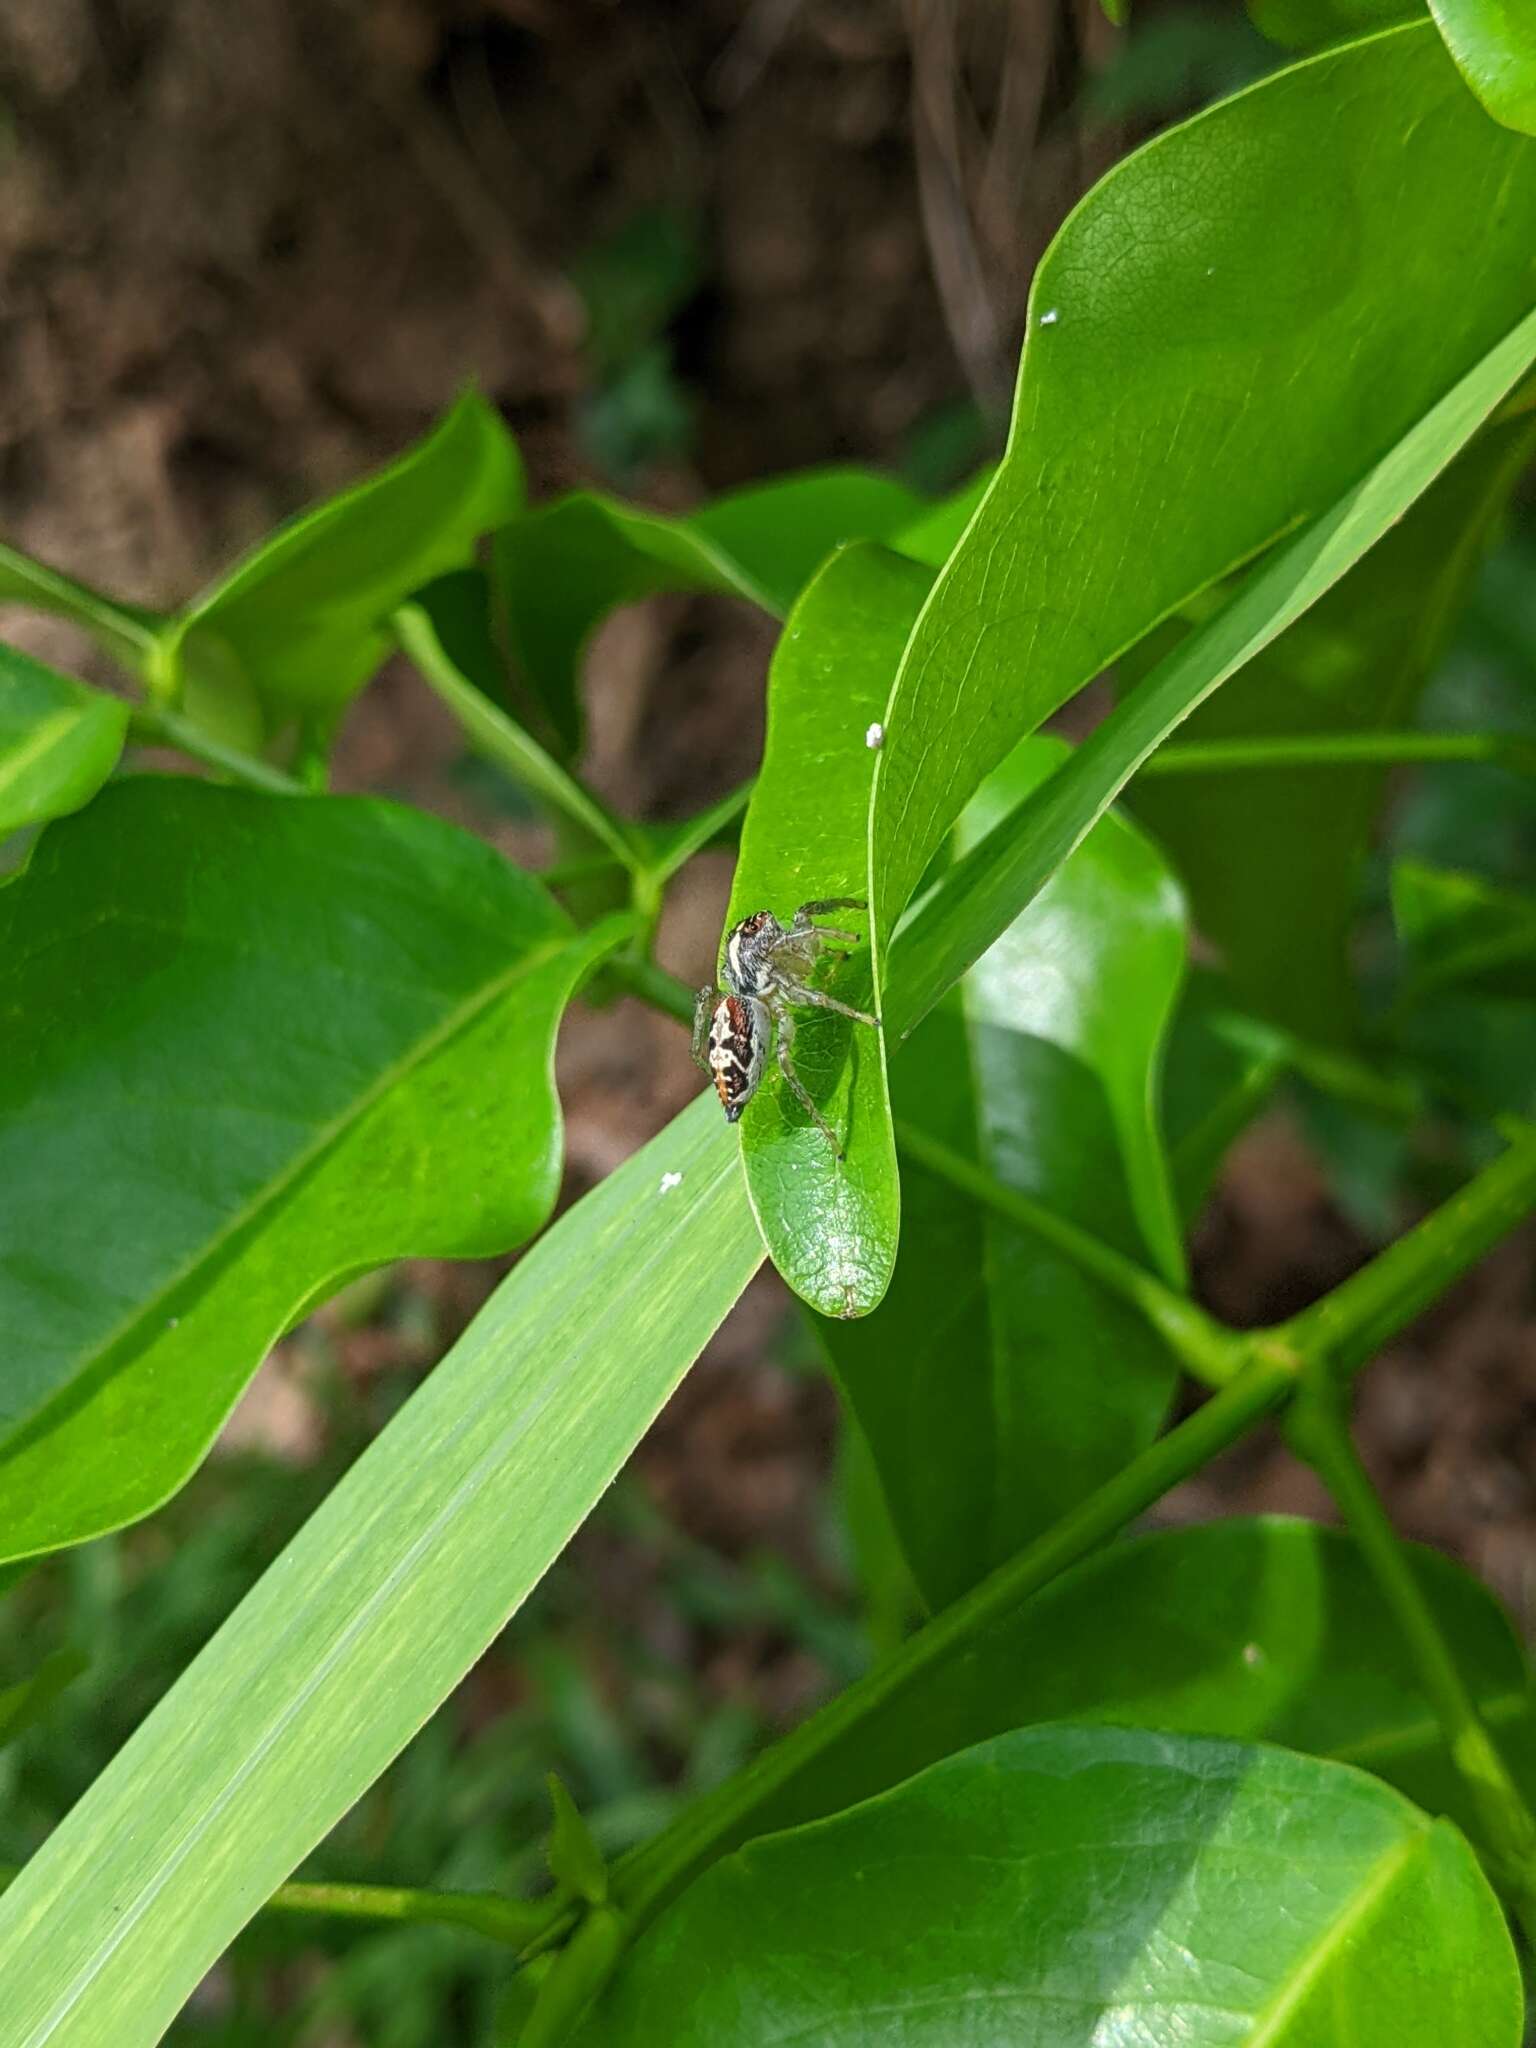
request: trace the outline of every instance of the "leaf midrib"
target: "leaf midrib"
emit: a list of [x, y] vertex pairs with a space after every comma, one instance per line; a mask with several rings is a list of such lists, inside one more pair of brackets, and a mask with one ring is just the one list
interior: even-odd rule
[[90, 706], [70, 705], [60, 709], [34, 727], [24, 742], [6, 750], [0, 761], [0, 789], [13, 788], [30, 767], [49, 752], [70, 729], [89, 719]]
[[311, 1142], [290, 1156], [281, 1169], [248, 1198], [126, 1317], [81, 1355], [76, 1370], [32, 1407], [13, 1419], [0, 1434], [0, 1462], [19, 1435], [35, 1426], [77, 1383], [156, 1320], [172, 1297], [231, 1240], [260, 1222], [298, 1181], [341, 1143], [389, 1092], [522, 980], [589, 935], [574, 929], [523, 956], [448, 1011], [433, 1029], [418, 1037], [335, 1116], [317, 1129]]
[[1335, 1953], [1363, 1919], [1381, 1902], [1414, 1857], [1431, 1838], [1428, 1824], [1397, 1843], [1383, 1855], [1344, 1913], [1332, 1920], [1306, 1952], [1287, 1983], [1264, 2011], [1255, 2015], [1255, 2030], [1248, 2037], [1243, 2048], [1274, 2048], [1283, 2040], [1279, 2030], [1294, 2016]]

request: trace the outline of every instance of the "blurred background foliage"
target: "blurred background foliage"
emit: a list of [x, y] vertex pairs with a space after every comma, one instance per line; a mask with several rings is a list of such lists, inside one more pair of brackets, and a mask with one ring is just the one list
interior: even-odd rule
[[[1085, 0], [290, 0], [11, 0], [0, 41], [0, 530], [23, 547], [150, 605], [180, 597], [275, 519], [403, 446], [472, 375], [518, 432], [538, 495], [594, 480], [666, 509], [803, 463], [866, 460], [940, 492], [997, 451], [1032, 266], [1074, 199], [1135, 141], [1276, 62], [1235, 1], [1141, 6], [1121, 33]], [[614, 1853], [859, 1669], [893, 1618], [858, 1611], [830, 1394], [775, 1282], [758, 1282], [538, 1597], [303, 1873], [316, 1878], [525, 1889], [538, 1883], [551, 1769]], [[89, 1782], [485, 1297], [501, 1268], [414, 1264], [362, 1283], [278, 1347], [214, 1458], [159, 1516], [25, 1575], [0, 1608], [0, 1690], [51, 1654], [85, 1659], [46, 1721], [0, 1748], [0, 1861], [20, 1862]], [[1536, 1625], [1536, 1353], [1527, 1232], [1398, 1345], [1363, 1391], [1364, 1445], [1402, 1528], [1460, 1553]], [[1466, 1134], [1446, 1122], [1415, 1138], [1295, 1082], [1240, 1144], [1196, 1231], [1198, 1289], [1231, 1322], [1269, 1321], [1312, 1299], [1467, 1166]], [[506, 1965], [474, 1937], [270, 1915], [247, 1931], [172, 2033], [185, 2043], [420, 2048], [494, 2040]], [[687, 816], [754, 770], [770, 628], [722, 600], [666, 597], [614, 618], [588, 661], [588, 779], [609, 800], [644, 818]], [[1354, 965], [1380, 1005], [1393, 1001], [1390, 871], [1400, 857], [1519, 887], [1536, 855], [1529, 781], [1492, 763], [1402, 772], [1364, 877]], [[360, 699], [342, 739], [336, 786], [390, 792], [458, 817], [531, 865], [554, 851], [522, 796], [476, 760], [424, 689], [392, 669]], [[1425, 728], [1536, 735], [1536, 510], [1527, 491], [1490, 555], [1417, 715]], [[667, 1118], [696, 1085], [674, 1027], [627, 1003], [569, 1018], [560, 1057], [573, 1200]], [[1170, 1515], [1321, 1506], [1311, 1479], [1262, 1438], [1169, 1501]], [[693, 982], [707, 971], [729, 883], [729, 854], [691, 867], [667, 910], [662, 957]], [[3, 636], [82, 674], [102, 671], [66, 626], [6, 613]], [[1476, 1059], [1510, 1064], [1509, 1095], [1533, 1086], [1531, 1049], [1489, 1028]]]

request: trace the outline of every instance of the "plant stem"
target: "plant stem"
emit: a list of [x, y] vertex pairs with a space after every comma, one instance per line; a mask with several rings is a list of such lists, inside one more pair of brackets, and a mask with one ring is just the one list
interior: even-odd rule
[[613, 981], [659, 1010], [691, 1028], [694, 1015], [695, 993], [685, 983], [650, 959], [630, 955], [615, 958], [605, 963], [604, 972]]
[[1454, 1196], [1334, 1290], [1274, 1333], [1312, 1362], [1325, 1362], [1336, 1378], [1350, 1376], [1536, 1207], [1536, 1128], [1525, 1127], [1504, 1152]]
[[1428, 762], [1494, 762], [1526, 775], [1536, 775], [1536, 745], [1516, 733], [1482, 733], [1359, 732], [1324, 735], [1298, 735], [1169, 744], [1148, 758], [1138, 773], [1146, 777], [1259, 769], [1370, 764], [1395, 765]]
[[[465, 1928], [514, 1947], [526, 1942], [531, 1931], [548, 1919], [547, 1907], [486, 1892], [440, 1892], [424, 1889], [351, 1884], [292, 1882], [280, 1886], [259, 1911], [310, 1914], [380, 1923], [436, 1924]], [[0, 1890], [19, 1874], [19, 1866], [0, 1867]]]
[[273, 765], [220, 742], [179, 713], [157, 705], [135, 705], [129, 722], [134, 737], [142, 743], [171, 746], [249, 787], [276, 794], [301, 795], [311, 793], [309, 785]]
[[1334, 1499], [1402, 1633], [1440, 1725], [1453, 1763], [1469, 1792], [1490, 1861], [1519, 1916], [1528, 1939], [1536, 1940], [1536, 1821], [1481, 1718], [1383, 1504], [1359, 1456], [1334, 1386], [1323, 1380], [1308, 1383], [1292, 1406], [1289, 1434], [1298, 1452], [1315, 1467]]
[[1210, 1386], [1219, 1387], [1233, 1379], [1248, 1354], [1245, 1340], [1216, 1323], [1204, 1310], [1149, 1271], [1065, 1217], [1010, 1188], [942, 1142], [900, 1120], [895, 1131], [900, 1148], [920, 1164], [1002, 1218], [1056, 1248], [1090, 1276], [1140, 1312], [1176, 1353], [1187, 1370]]
[[802, 1772], [837, 1744], [855, 1737], [861, 1723], [948, 1660], [1110, 1537], [1283, 1403], [1296, 1383], [1298, 1361], [1276, 1345], [1253, 1344], [1250, 1363], [1218, 1393], [1041, 1536], [924, 1626], [895, 1654], [850, 1686], [742, 1771], [691, 1806], [666, 1831], [612, 1866], [612, 1895], [639, 1930], [703, 1867], [754, 1833], [757, 1815]]
[[603, 874], [623, 870], [625, 864], [610, 852], [606, 852], [560, 861], [536, 872], [536, 878], [547, 888], [559, 888]]

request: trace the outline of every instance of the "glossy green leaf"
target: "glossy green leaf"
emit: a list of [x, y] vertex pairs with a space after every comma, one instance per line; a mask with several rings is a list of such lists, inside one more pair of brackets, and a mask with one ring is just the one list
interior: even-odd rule
[[[744, 826], [725, 928], [764, 908], [788, 924], [799, 905], [815, 900], [865, 897], [869, 792], [876, 753], [867, 740], [930, 579], [920, 566], [872, 546], [854, 546], [834, 556], [797, 601], [770, 664], [766, 747]], [[832, 1013], [797, 1006], [793, 1014], [793, 1063], [822, 1117], [844, 1149], [840, 1158], [771, 1062], [741, 1121], [742, 1153], [750, 1196], [773, 1262], [795, 1292], [825, 1315], [867, 1314], [885, 1293], [895, 1259], [901, 1208], [883, 1048], [878, 1032]], [[860, 947], [815, 977], [818, 988], [860, 1011], [871, 1004], [871, 969], [867, 949]], [[827, 912], [824, 924], [861, 931], [867, 913]]]
[[1453, 986], [1495, 996], [1536, 1001], [1536, 897], [1495, 887], [1476, 876], [1433, 868], [1405, 860], [1394, 865], [1391, 884], [1394, 919], [1405, 956], [1408, 999], [1416, 1001], [1433, 991]]
[[926, 509], [921, 499], [891, 478], [853, 469], [826, 469], [731, 493], [683, 518], [642, 511], [601, 493], [580, 491], [526, 514], [498, 536], [495, 557], [509, 650], [569, 753], [578, 750], [583, 729], [577, 671], [583, 646], [600, 621], [614, 608], [663, 591], [703, 591], [738, 596], [782, 617], [821, 562], [837, 547], [852, 540], [884, 540], [913, 523]]
[[179, 616], [159, 657], [165, 673], [242, 679], [272, 711], [337, 714], [389, 651], [389, 616], [416, 588], [470, 560], [478, 537], [514, 517], [523, 499], [522, 466], [515, 444], [493, 408], [468, 392], [427, 436], [381, 473], [300, 515], [264, 541]]
[[0, 834], [76, 810], [92, 798], [116, 766], [126, 738], [129, 704], [54, 670], [9, 647], [0, 644]]
[[[1166, 1345], [1137, 1312], [1057, 1250], [974, 1204], [940, 1175], [910, 1157], [902, 1163], [908, 1247], [882, 1306], [860, 1323], [823, 1325], [823, 1339], [875, 1464], [907, 1560], [931, 1607], [944, 1606], [1053, 1521], [1151, 1441], [1166, 1412], [1178, 1369]], [[1019, 919], [917, 1032], [891, 1076], [898, 1131], [911, 1126], [1119, 1250], [1182, 1281], [1183, 1251], [1154, 1112], [1162, 1042], [1183, 971], [1186, 937], [1182, 900], [1163, 862], [1138, 830], [1111, 812], [1099, 823]], [[978, 837], [1067, 755], [1065, 744], [1040, 736], [1025, 742], [980, 792], [962, 820], [961, 842]]]
[[[1536, 313], [1531, 313], [1429, 411], [1394, 448], [1326, 513], [1248, 574], [1232, 597], [1153, 669], [1074, 753], [1062, 770], [969, 853], [907, 917], [890, 952], [887, 1029], [906, 1032], [1009, 924], [1156, 747], [1202, 702], [1321, 598], [1417, 500], [1536, 360]], [[926, 617], [946, 586], [941, 578]]]
[[119, 601], [0, 542], [0, 604], [16, 604], [64, 618], [86, 630], [98, 644], [135, 673], [146, 667], [157, 635], [164, 621], [151, 610]]
[[[458, 1343], [324, 1503], [0, 1900], [0, 1971], [8, 2039], [38, 2048], [150, 2048], [244, 1922], [397, 1754], [539, 1581], [757, 1268], [762, 1256], [731, 1141], [712, 1102], [700, 1100], [563, 1217], [512, 1272]], [[498, 1090], [480, 1127], [512, 1109]]]
[[[1219, 951], [1242, 1004], [1315, 1042], [1346, 1041], [1356, 1030], [1358, 1005], [1349, 955], [1361, 866], [1390, 771], [1383, 765], [1357, 762], [1317, 767], [1233, 769], [1196, 777], [1138, 778], [1127, 795], [1130, 806], [1166, 847], [1189, 888], [1197, 926]], [[1464, 599], [1490, 526], [1536, 444], [1531, 421], [1519, 418], [1483, 433], [1346, 577], [1193, 715], [1180, 736], [1194, 742], [1266, 740], [1392, 730], [1406, 724]], [[1122, 682], [1131, 683], [1177, 642], [1178, 628], [1164, 627], [1122, 664]]]
[[[1319, 545], [1338, 497], [1405, 440], [1529, 313], [1536, 274], [1536, 147], [1491, 124], [1467, 93], [1428, 22], [1386, 31], [1297, 64], [1156, 138], [1101, 180], [1064, 226], [1036, 272], [1009, 450], [995, 481], [924, 609], [893, 690], [873, 799], [872, 870], [880, 948], [969, 795], [1025, 733], [1175, 608], [1307, 518]], [[1430, 477], [1455, 450], [1436, 449]]]
[[1536, 134], [1536, 14], [1527, 0], [1428, 0], [1431, 14], [1468, 85], [1495, 120], [1527, 134]]
[[501, 664], [493, 633], [490, 585], [483, 571], [471, 568], [450, 573], [420, 590], [394, 616], [400, 644], [479, 749], [628, 868], [638, 864], [637, 843], [576, 778], [502, 707]]
[[1056, 1724], [1012, 1733], [943, 1761], [884, 1795], [817, 1825], [758, 1841], [708, 1871], [641, 1942], [577, 2039], [614, 2048], [653, 2044], [660, 2011], [673, 2048], [757, 2048], [796, 2041], [837, 2048], [898, 2039], [904, 2048], [1078, 2048], [1102, 2040], [1222, 2048], [1436, 2048], [1449, 2041], [1519, 2048], [1523, 2004], [1516, 1957], [1496, 1899], [1464, 1838], [1363, 1773], [1278, 1750], [1133, 1730]]
[[[936, 1670], [862, 1719], [847, 1739], [828, 1747], [757, 1816], [755, 1831], [799, 1825], [885, 1789], [940, 1758], [1020, 1725], [1069, 1718], [1273, 1743], [1370, 1769], [1434, 1812], [1471, 1820], [1466, 1789], [1447, 1753], [1403, 1635], [1353, 1541], [1336, 1530], [1298, 1519], [1262, 1516], [1168, 1530], [1115, 1543], [1068, 1573], [979, 1640], [966, 1657]], [[1409, 1553], [1429, 1607], [1472, 1696], [1528, 1791], [1536, 1796], [1536, 1705], [1527, 1658], [1511, 1624], [1485, 1586], [1438, 1552], [1413, 1546]]]
[[559, 1185], [560, 1129], [551, 1071], [554, 1029], [576, 982], [626, 924], [581, 935], [540, 887], [479, 842], [437, 820], [372, 799], [275, 799], [169, 777], [120, 782], [78, 818], [47, 833], [26, 875], [0, 894], [0, 1004], [9, 1052], [0, 1077], [0, 1185], [7, 1187], [0, 1266], [0, 1555], [15, 1556], [79, 1540], [147, 1511], [186, 1477], [270, 1344], [302, 1312], [351, 1275], [402, 1255], [484, 1255], [508, 1249], [545, 1221]]

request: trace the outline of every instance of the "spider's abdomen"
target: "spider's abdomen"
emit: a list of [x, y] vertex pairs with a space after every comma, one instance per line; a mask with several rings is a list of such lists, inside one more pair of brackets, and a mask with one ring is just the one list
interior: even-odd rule
[[735, 1123], [756, 1090], [762, 1075], [770, 1023], [763, 1005], [747, 997], [727, 993], [717, 1005], [713, 1015], [708, 1042], [708, 1064], [728, 1122]]
[[730, 988], [741, 997], [761, 997], [772, 986], [771, 965], [774, 953], [785, 937], [784, 929], [770, 911], [759, 911], [738, 922], [731, 931], [726, 945], [722, 977]]

